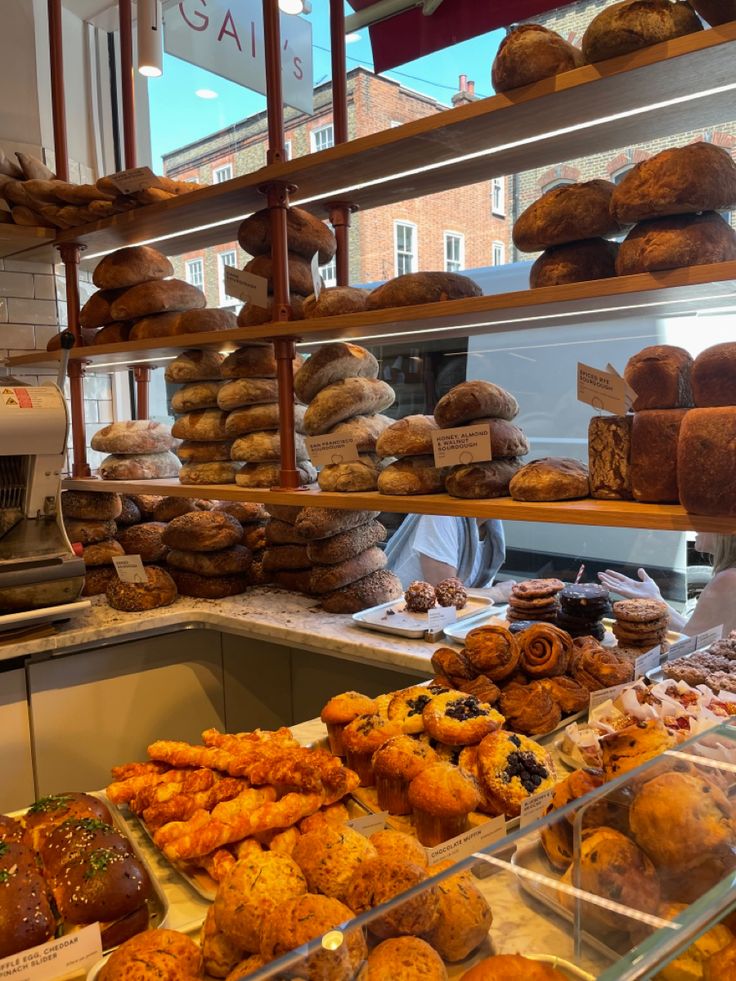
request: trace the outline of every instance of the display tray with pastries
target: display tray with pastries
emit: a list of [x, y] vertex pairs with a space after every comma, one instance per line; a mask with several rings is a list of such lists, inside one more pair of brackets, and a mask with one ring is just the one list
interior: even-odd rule
[[[456, 580], [446, 582], [456, 582], [459, 588], [446, 595], [441, 592], [442, 582], [436, 590], [427, 583], [412, 583], [404, 596], [353, 614], [353, 622], [362, 627], [408, 638], [425, 639], [431, 641], [438, 639], [447, 629], [442, 627], [434, 629], [430, 627], [429, 610], [456, 606], [456, 620], [452, 623], [459, 623], [464, 626], [485, 615], [489, 615], [494, 609], [493, 601], [482, 589], [466, 589]], [[428, 587], [432, 592], [417, 598], [410, 591], [412, 586]], [[437, 590], [440, 594], [444, 602], [437, 602]]]

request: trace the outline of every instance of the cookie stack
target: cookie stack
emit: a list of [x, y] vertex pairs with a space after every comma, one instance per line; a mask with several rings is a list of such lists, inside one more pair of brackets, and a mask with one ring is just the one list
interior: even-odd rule
[[434, 464], [432, 432], [440, 430], [433, 416], [421, 415], [412, 415], [399, 420], [388, 427], [376, 441], [376, 454], [381, 459], [396, 458], [381, 471], [378, 478], [378, 491], [384, 494], [411, 495], [443, 492], [450, 467], [438, 468]]
[[179, 470], [179, 462], [172, 450], [177, 445], [167, 425], [149, 420], [137, 420], [111, 423], [97, 431], [92, 437], [91, 446], [93, 450], [110, 454], [100, 463], [99, 476], [106, 480], [143, 480], [176, 476]]
[[614, 623], [612, 630], [618, 642], [617, 654], [634, 659], [658, 645], [666, 652], [668, 645], [666, 640], [669, 620], [667, 605], [663, 601], [653, 600], [621, 600], [613, 604]]
[[378, 379], [378, 363], [374, 356], [360, 346], [348, 343], [334, 343], [322, 347], [310, 357], [296, 373], [294, 385], [297, 398], [308, 405], [304, 417], [304, 430], [309, 437], [328, 434], [355, 438], [359, 454], [359, 461], [330, 464], [321, 469], [318, 479], [320, 488], [325, 491], [352, 492], [376, 490], [381, 464], [375, 452], [376, 441], [391, 421], [380, 414], [395, 402], [395, 394], [390, 385]]
[[175, 518], [166, 526], [162, 536], [163, 544], [169, 549], [166, 559], [168, 570], [181, 595], [213, 599], [220, 599], [244, 592], [250, 584], [248, 575], [252, 559], [250, 550], [242, 544], [243, 527], [237, 518], [221, 510], [193, 511]]
[[550, 579], [531, 579], [514, 584], [510, 595], [506, 618], [511, 623], [542, 622], [555, 624], [560, 610], [560, 602], [557, 595], [564, 589], [564, 582], [551, 577]]
[[490, 423], [492, 461], [457, 465], [452, 467], [445, 481], [445, 488], [451, 496], [473, 499], [507, 496], [510, 480], [522, 464], [519, 458], [529, 452], [528, 441], [521, 429], [512, 422], [520, 409], [514, 396], [491, 382], [473, 380], [459, 384], [439, 400], [434, 410], [434, 418], [440, 429]]
[[601, 642], [605, 635], [605, 628], [602, 622], [602, 617], [610, 615], [611, 611], [608, 592], [603, 586], [593, 583], [580, 583], [566, 586], [559, 594], [560, 608], [556, 621], [557, 625], [573, 637], [592, 636]]
[[61, 497], [61, 508], [65, 530], [72, 544], [81, 543], [86, 573], [82, 596], [96, 595], [104, 592], [108, 584], [116, 575], [112, 560], [114, 556], [124, 554], [123, 548], [114, 540], [118, 530], [116, 520], [122, 516], [123, 502], [118, 494], [103, 494], [81, 491], [65, 491]]

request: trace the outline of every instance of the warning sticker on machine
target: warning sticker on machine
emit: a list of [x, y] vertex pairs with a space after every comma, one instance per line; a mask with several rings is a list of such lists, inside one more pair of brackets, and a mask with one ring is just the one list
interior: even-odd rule
[[0, 388], [0, 406], [20, 409], [37, 408], [45, 409], [59, 407], [59, 394], [56, 388], [49, 386], [45, 386], [29, 388], [21, 387], [5, 387]]

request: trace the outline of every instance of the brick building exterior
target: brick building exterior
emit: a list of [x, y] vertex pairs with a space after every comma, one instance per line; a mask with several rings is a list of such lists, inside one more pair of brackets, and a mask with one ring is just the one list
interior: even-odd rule
[[[356, 214], [353, 218], [350, 241], [350, 281], [355, 284], [384, 280], [404, 271], [476, 268], [510, 261], [510, 198], [508, 182], [501, 178]], [[166, 175], [209, 183], [249, 173], [266, 163], [267, 132], [266, 113], [260, 113], [163, 156]], [[348, 120], [351, 140], [445, 110], [447, 106], [360, 67], [348, 74]], [[333, 143], [331, 83], [316, 87], [312, 116], [287, 108], [285, 116], [285, 137], [291, 158], [325, 148]], [[182, 255], [175, 260], [176, 275], [204, 288], [211, 306], [230, 302], [220, 291], [223, 262], [243, 266], [248, 256], [233, 242], [203, 251]], [[473, 86], [463, 78], [454, 104], [474, 99]], [[327, 284], [334, 283], [334, 268], [323, 270]]]

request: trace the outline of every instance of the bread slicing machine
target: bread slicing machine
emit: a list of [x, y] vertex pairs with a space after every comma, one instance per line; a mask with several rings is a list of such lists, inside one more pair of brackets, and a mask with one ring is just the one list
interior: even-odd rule
[[60, 503], [61, 476], [65, 461], [68, 426], [67, 406], [62, 392], [55, 384], [33, 387], [19, 385], [14, 380], [0, 378], [0, 630], [17, 629], [27, 623], [66, 619], [79, 610], [65, 605], [87, 608], [89, 603], [75, 603], [83, 588], [85, 569], [83, 560], [74, 551], [62, 523]]

